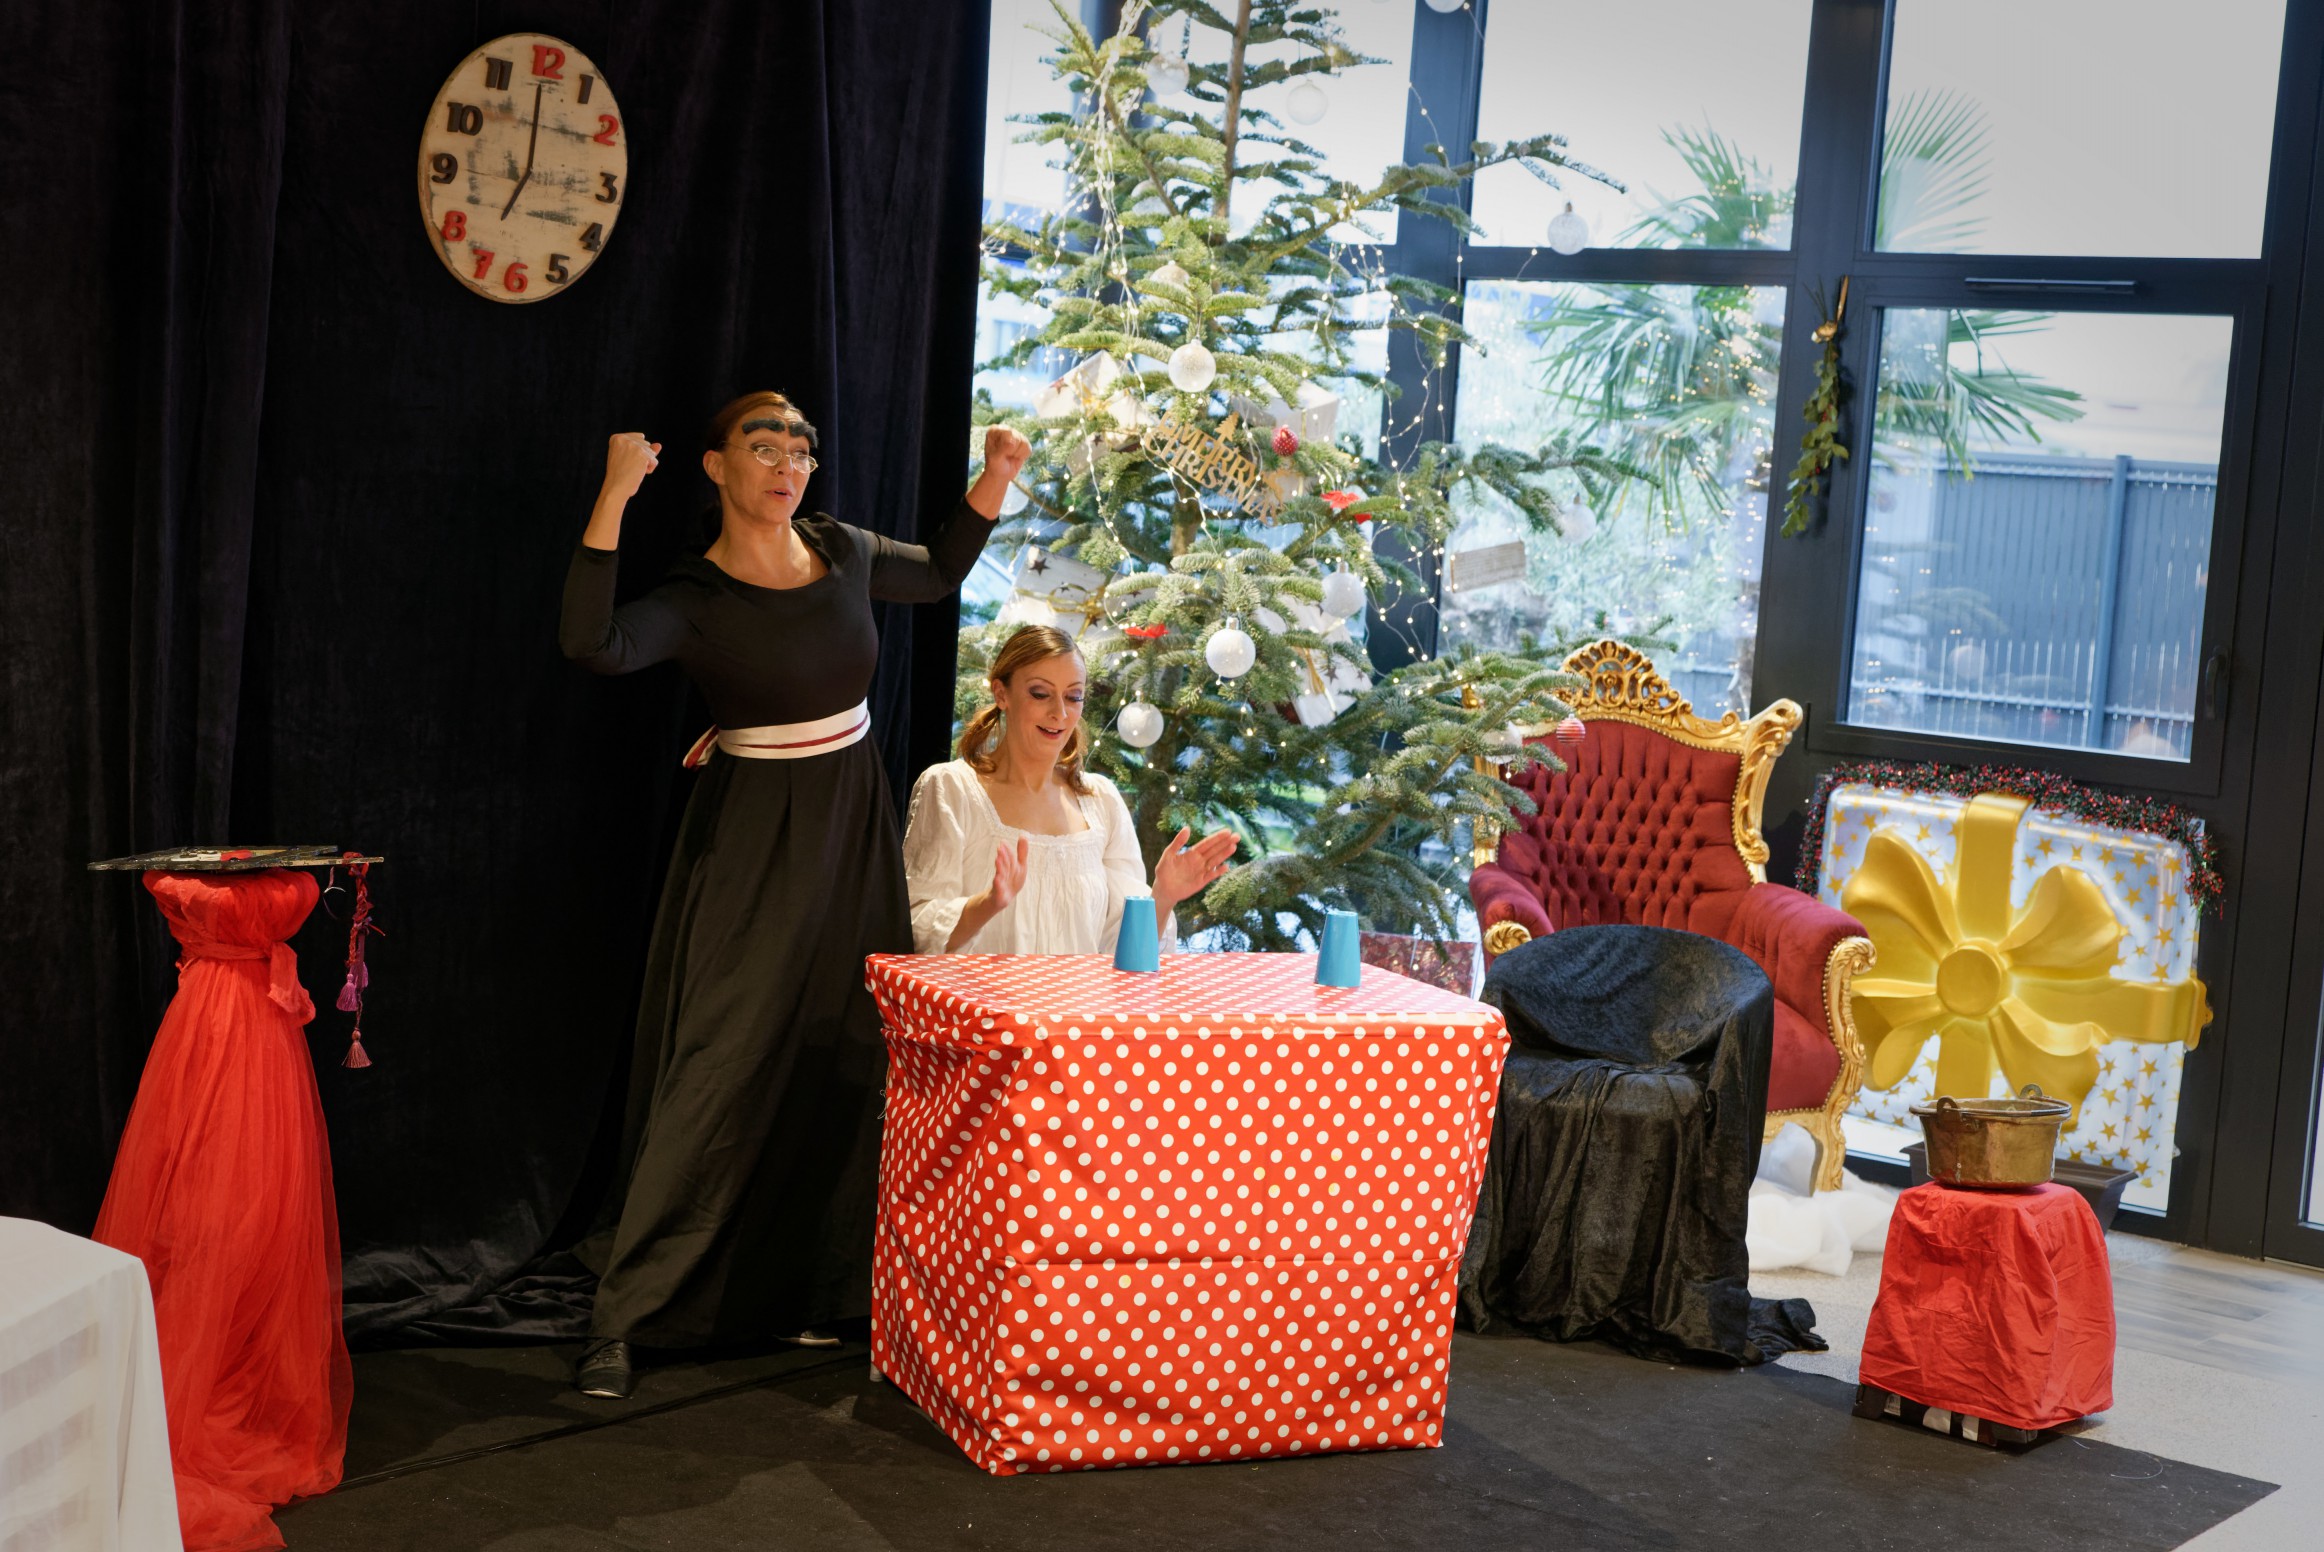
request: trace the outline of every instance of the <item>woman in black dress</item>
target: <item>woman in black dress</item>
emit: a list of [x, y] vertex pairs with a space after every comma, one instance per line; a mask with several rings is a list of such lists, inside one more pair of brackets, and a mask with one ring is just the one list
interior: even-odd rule
[[798, 508], [814, 463], [815, 431], [782, 395], [758, 392], [732, 402], [711, 421], [701, 465], [719, 492], [721, 533], [703, 557], [682, 559], [650, 594], [613, 608], [621, 513], [658, 460], [661, 445], [629, 432], [610, 439], [605, 480], [567, 579], [560, 639], [566, 656], [599, 673], [622, 673], [674, 658], [704, 692], [719, 725], [687, 759], [704, 767], [681, 826], [651, 940], [625, 1130], [626, 1187], [617, 1228], [584, 1248], [602, 1274], [578, 1382], [591, 1395], [628, 1395], [632, 1345], [679, 1348], [768, 1335], [815, 1338], [814, 1324], [867, 1310], [884, 1060], [877, 1011], [862, 982], [866, 954], [912, 949], [905, 875], [889, 791], [864, 708], [879, 646], [870, 601], [931, 602], [954, 591], [978, 557], [1029, 445], [1005, 427], [987, 432], [983, 473], [926, 546], [898, 542]]

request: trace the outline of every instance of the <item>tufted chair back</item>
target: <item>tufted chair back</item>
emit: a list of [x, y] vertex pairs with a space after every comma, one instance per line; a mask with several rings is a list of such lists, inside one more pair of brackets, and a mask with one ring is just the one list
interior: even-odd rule
[[1778, 699], [1747, 720], [1731, 712], [1716, 721], [1700, 718], [1635, 648], [1603, 639], [1566, 657], [1573, 688], [1559, 692], [1585, 729], [1569, 746], [1545, 728], [1527, 734], [1536, 743], [1547, 737], [1568, 768], [1556, 775], [1539, 766], [1506, 773], [1538, 808], [1502, 835], [1479, 823], [1469, 890], [1489, 960], [1569, 925], [1634, 925], [1679, 929], [1727, 941], [1765, 970], [1776, 1001], [1766, 1101], [1766, 1135], [1795, 1120], [1817, 1139], [1816, 1189], [1838, 1189], [1846, 1144], [1840, 1118], [1859, 1088], [1862, 1056], [1849, 1008], [1853, 980], [1874, 961], [1862, 923], [1789, 887], [1766, 882], [1762, 809], [1773, 765], [1803, 719], [1796, 703]]
[[1499, 864], [1536, 887], [1550, 919], [1560, 926], [1623, 923], [1684, 929], [1719, 936], [1754, 877], [1737, 848], [1733, 822], [1740, 754], [1689, 747], [1657, 729], [1584, 715], [1588, 733], [1572, 751], [1560, 751], [1570, 769], [1559, 774], [1537, 765], [1513, 778], [1540, 809], [1500, 841]]

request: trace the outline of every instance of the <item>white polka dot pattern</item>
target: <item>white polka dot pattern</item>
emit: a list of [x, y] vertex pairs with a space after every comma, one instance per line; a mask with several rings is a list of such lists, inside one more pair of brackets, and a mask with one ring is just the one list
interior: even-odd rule
[[983, 1469], [996, 1473], [1199, 1462], [1440, 1444], [1457, 1271], [1481, 1180], [1507, 1038], [1495, 1009], [1368, 965], [1354, 989], [1314, 985], [1314, 955], [1168, 955], [1159, 974], [1117, 973], [1106, 956], [872, 956], [866, 978], [883, 1011], [890, 1059], [874, 1268], [873, 1361]]

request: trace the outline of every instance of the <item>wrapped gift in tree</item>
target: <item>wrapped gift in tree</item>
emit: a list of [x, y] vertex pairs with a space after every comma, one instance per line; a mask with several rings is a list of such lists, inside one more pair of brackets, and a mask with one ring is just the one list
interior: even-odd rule
[[2125, 1199], [2158, 1209], [2167, 1203], [2182, 1061], [2210, 1017], [2202, 982], [2193, 977], [2201, 904], [2216, 880], [2198, 822], [2147, 828], [2101, 821], [2142, 803], [2072, 788], [2055, 777], [1929, 769], [1908, 786], [1836, 775], [1816, 811], [1811, 836], [1819, 897], [1862, 919], [1878, 950], [1876, 970], [1853, 987], [1854, 1016], [1864, 1044], [1865, 1080], [1854, 1113], [1898, 1127], [1914, 1127], [1911, 1109], [1941, 1093], [1970, 1098], [2013, 1094], [2029, 1082], [2076, 1106], [2060, 1142], [2067, 1159], [2138, 1172]]
[[1119, 584], [1135, 579], [1113, 578], [1116, 585], [1109, 595], [1108, 574], [1035, 545], [1022, 549], [1012, 569], [1012, 592], [995, 616], [1001, 625], [1034, 625], [1055, 627], [1074, 638], [1091, 673], [1102, 672], [1109, 654], [1124, 643], [1123, 631], [1107, 617], [1106, 604], [1109, 597], [1128, 603], [1135, 591]]

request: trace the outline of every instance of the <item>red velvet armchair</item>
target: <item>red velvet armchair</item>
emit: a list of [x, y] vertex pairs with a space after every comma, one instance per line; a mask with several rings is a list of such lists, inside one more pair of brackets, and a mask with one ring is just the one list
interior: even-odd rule
[[1849, 984], [1873, 962], [1873, 945], [1857, 920], [1787, 886], [1767, 882], [1761, 819], [1767, 781], [1802, 716], [1797, 704], [1780, 699], [1746, 722], [1730, 712], [1716, 724], [1699, 718], [1636, 650], [1607, 639], [1573, 653], [1563, 666], [1585, 682], [1567, 698], [1588, 731], [1576, 746], [1557, 751], [1570, 768], [1561, 775], [1536, 765], [1509, 777], [1539, 808], [1496, 842], [1482, 836], [1470, 885], [1489, 959], [1564, 924], [1639, 923], [1683, 929], [1729, 941], [1762, 966], [1773, 985], [1777, 1005], [1765, 1133], [1771, 1137], [1787, 1121], [1800, 1123], [1817, 1141], [1816, 1189], [1838, 1188], [1845, 1154], [1840, 1119], [1861, 1084], [1862, 1054], [1850, 1011]]

